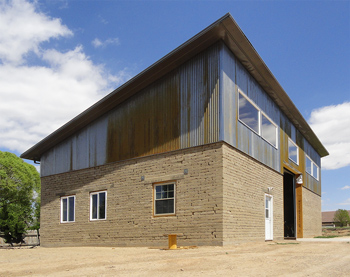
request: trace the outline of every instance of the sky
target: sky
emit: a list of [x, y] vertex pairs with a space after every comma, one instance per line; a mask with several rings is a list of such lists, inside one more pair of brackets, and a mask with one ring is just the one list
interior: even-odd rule
[[340, 209], [350, 209], [350, 1], [227, 1], [165, 1], [43, 0], [32, 1], [20, 0], [0, 0], [0, 150], [12, 152], [19, 155], [87, 108], [230, 11], [230, 13], [331, 155], [322, 159], [322, 212]]

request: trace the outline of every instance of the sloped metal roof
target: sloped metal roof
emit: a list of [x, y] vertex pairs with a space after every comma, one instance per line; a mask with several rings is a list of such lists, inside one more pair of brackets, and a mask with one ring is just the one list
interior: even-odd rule
[[76, 132], [130, 97], [153, 82], [166, 74], [219, 40], [223, 40], [228, 47], [268, 94], [315, 149], [321, 157], [326, 156], [329, 154], [296, 107], [273, 75], [229, 13], [224, 16], [187, 41], [143, 71], [115, 90], [39, 142], [21, 155], [22, 158], [39, 161], [43, 153], [69, 137]]

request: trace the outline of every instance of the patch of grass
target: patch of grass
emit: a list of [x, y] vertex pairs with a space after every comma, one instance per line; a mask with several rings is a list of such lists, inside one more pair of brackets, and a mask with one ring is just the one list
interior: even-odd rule
[[325, 236], [317, 236], [313, 238], [327, 238], [325, 239], [330, 238], [340, 237], [336, 235], [327, 235]]

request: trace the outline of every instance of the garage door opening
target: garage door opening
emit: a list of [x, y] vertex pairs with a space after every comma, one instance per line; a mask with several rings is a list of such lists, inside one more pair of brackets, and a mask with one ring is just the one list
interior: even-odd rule
[[296, 237], [296, 225], [295, 198], [295, 175], [290, 172], [285, 170], [284, 175], [283, 193], [284, 197], [284, 237], [287, 239], [295, 239]]

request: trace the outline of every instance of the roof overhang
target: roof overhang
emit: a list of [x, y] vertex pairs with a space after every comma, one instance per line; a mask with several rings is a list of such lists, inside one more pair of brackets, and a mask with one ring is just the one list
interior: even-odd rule
[[44, 153], [73, 134], [135, 94], [139, 91], [152, 83], [218, 41], [223, 40], [228, 47], [272, 99], [276, 102], [279, 107], [314, 148], [321, 157], [326, 156], [329, 154], [303, 117], [256, 51], [232, 17], [229, 13], [224, 16], [190, 39], [146, 69], [112, 92], [42, 140], [21, 155], [22, 158], [38, 161]]

